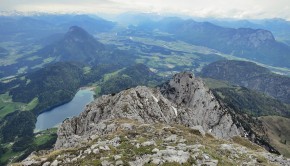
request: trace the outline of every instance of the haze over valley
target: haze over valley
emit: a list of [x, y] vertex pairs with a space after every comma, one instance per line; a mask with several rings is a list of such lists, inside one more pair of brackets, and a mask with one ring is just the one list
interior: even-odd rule
[[284, 0], [272, 1], [230, 1], [226, 0], [211, 3], [183, 0], [179, 2], [162, 0], [141, 2], [126, 0], [121, 2], [113, 0], [78, 2], [60, 1], [31, 1], [26, 3], [16, 0], [0, 1], [0, 165], [176, 165], [290, 165], [290, 40], [290, 3]]

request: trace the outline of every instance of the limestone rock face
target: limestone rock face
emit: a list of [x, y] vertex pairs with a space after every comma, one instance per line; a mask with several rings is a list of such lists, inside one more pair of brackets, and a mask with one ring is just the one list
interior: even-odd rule
[[202, 126], [204, 131], [211, 132], [215, 137], [227, 139], [237, 135], [241, 135], [240, 131], [234, 123], [231, 116], [226, 108], [221, 107], [221, 106], [210, 91], [210, 90], [206, 88], [201, 80], [193, 77], [190, 73], [181, 73], [176, 75], [175, 75], [173, 79], [156, 89], [142, 86], [126, 90], [114, 95], [105, 95], [97, 99], [86, 107], [85, 111], [83, 112], [77, 117], [65, 120], [58, 130], [58, 138], [55, 147], [56, 149], [63, 148], [75, 147], [97, 135], [103, 135], [117, 130], [122, 126], [111, 125], [107, 125], [106, 121], [116, 119], [130, 119], [135, 120], [141, 123], [154, 124], [152, 123], [179, 124], [191, 127], [199, 125]]
[[234, 123], [231, 116], [226, 108], [223, 108], [216, 99], [210, 90], [208, 89], [200, 78], [195, 78], [192, 74], [187, 72], [183, 72], [175, 75], [170, 81], [160, 86], [159, 88], [162, 94], [172, 102], [176, 104], [179, 111], [179, 115], [178, 122], [185, 125], [190, 126], [194, 126], [201, 125], [205, 131], [213, 132], [212, 134], [220, 138], [229, 138], [241, 134], [237, 127]]
[[158, 90], [149, 88], [142, 86], [138, 86], [138, 87], [123, 91], [113, 96], [111, 95], [105, 95], [97, 99], [86, 107], [85, 111], [83, 112], [77, 117], [72, 118], [65, 121], [63, 123], [59, 128], [58, 133], [58, 139], [55, 148], [60, 148], [65, 147], [76, 146], [80, 137], [83, 139], [88, 138], [92, 135], [99, 134], [105, 134], [112, 131], [116, 130], [117, 126], [107, 126], [103, 121], [111, 119], [116, 119], [120, 118], [137, 120], [142, 123], [153, 123], [157, 122], [166, 123], [172, 123], [175, 121], [176, 117], [174, 109], [175, 105], [161, 95], [161, 94]]

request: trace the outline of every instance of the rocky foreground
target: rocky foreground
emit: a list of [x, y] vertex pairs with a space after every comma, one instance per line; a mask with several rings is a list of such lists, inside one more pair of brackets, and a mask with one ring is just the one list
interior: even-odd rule
[[268, 152], [261, 147], [249, 141], [250, 137], [253, 142], [259, 142], [258, 135], [243, 121], [238, 120], [237, 115], [217, 100], [212, 93], [204, 84], [200, 79], [194, 77], [189, 73], [184, 72], [176, 75], [171, 80], [157, 88], [150, 88], [141, 86], [123, 91], [117, 94], [106, 95], [97, 99], [86, 107], [85, 111], [77, 117], [65, 120], [58, 130], [58, 138], [54, 149], [49, 151], [35, 152], [18, 165], [108, 165], [194, 165], [290, 165], [290, 161], [280, 156], [275, 155]]
[[101, 135], [95, 135], [91, 137], [92, 141], [82, 143], [85, 145], [75, 148], [71, 148], [39, 152], [31, 154], [27, 159], [23, 161], [20, 165], [43, 165], [47, 166], [68, 165], [101, 165], [105, 166], [116, 165], [130, 165], [134, 166], [147, 165], [206, 165], [210, 166], [223, 165], [221, 166], [230, 165], [290, 165], [290, 161], [280, 156], [274, 155], [266, 151], [261, 147], [251, 142], [244, 138], [237, 136], [228, 141], [216, 138], [212, 135], [203, 131], [201, 126], [189, 127], [185, 127], [181, 125], [166, 125], [162, 123], [150, 124], [141, 123], [137, 121], [126, 119], [104, 121], [99, 124], [104, 130], [107, 128], [114, 129], [114, 132]]

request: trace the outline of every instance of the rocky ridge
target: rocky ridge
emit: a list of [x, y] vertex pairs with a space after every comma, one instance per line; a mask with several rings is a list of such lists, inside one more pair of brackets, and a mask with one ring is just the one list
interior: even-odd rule
[[103, 126], [101, 122], [105, 120], [124, 118], [133, 119], [143, 123], [149, 123], [180, 124], [191, 127], [196, 126], [202, 126], [203, 130], [210, 132], [218, 138], [228, 139], [234, 136], [243, 134], [243, 127], [238, 128], [236, 124], [233, 121], [229, 111], [221, 106], [209, 89], [205, 87], [204, 83], [200, 79], [194, 78], [192, 74], [186, 72], [175, 75], [171, 81], [160, 86], [160, 91], [156, 89], [142, 86], [126, 90], [114, 95], [105, 95], [97, 99], [86, 107], [85, 111], [78, 116], [71, 119], [65, 120], [58, 130], [58, 138], [55, 147], [57, 149], [75, 147], [79, 145], [81, 140], [89, 140], [92, 135], [102, 135], [116, 130], [116, 128], [108, 126], [107, 127]]
[[117, 94], [105, 95], [97, 99], [86, 107], [84, 112], [77, 117], [65, 120], [58, 130], [58, 138], [54, 149], [47, 151], [36, 152], [32, 154], [19, 165], [133, 165], [161, 165], [165, 164], [180, 165], [230, 165], [234, 164], [243, 165], [289, 165], [290, 161], [280, 156], [275, 155], [268, 152], [261, 147], [251, 142], [246, 138], [240, 137], [248, 135], [243, 126], [230, 110], [217, 100], [209, 89], [204, 84], [201, 79], [195, 78], [189, 73], [186, 72], [177, 74], [169, 81], [161, 85], [157, 88], [151, 88], [140, 86], [123, 91]]

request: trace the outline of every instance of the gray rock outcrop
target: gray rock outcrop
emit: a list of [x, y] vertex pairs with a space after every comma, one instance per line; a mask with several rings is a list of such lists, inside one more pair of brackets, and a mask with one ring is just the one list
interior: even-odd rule
[[154, 123], [175, 124], [180, 124], [191, 127], [199, 125], [202, 126], [204, 131], [211, 132], [215, 137], [227, 139], [241, 134], [242, 130], [238, 129], [227, 109], [222, 107], [211, 92], [200, 79], [194, 78], [192, 74], [186, 72], [175, 75], [173, 79], [159, 87], [158, 89], [141, 86], [123, 91], [114, 95], [105, 95], [97, 99], [86, 107], [85, 111], [83, 112], [77, 117], [65, 120], [58, 130], [58, 138], [55, 147], [57, 149], [64, 148], [77, 147], [83, 142], [85, 142], [96, 135], [103, 135], [117, 130], [122, 126], [110, 125], [105, 124], [107, 120], [118, 119], [129, 119], [136, 120], [141, 123], [145, 123], [150, 124]]
[[234, 123], [231, 116], [226, 108], [222, 107], [216, 99], [212, 92], [208, 89], [200, 78], [195, 78], [192, 74], [187, 72], [183, 72], [175, 75], [170, 81], [160, 86], [159, 88], [162, 94], [172, 102], [176, 104], [178, 109], [180, 112], [179, 114], [180, 118], [178, 119], [180, 123], [189, 126], [194, 126], [201, 125], [205, 131], [211, 132], [214, 135], [220, 138], [229, 138], [236, 135], [240, 135], [240, 132], [237, 127]]

